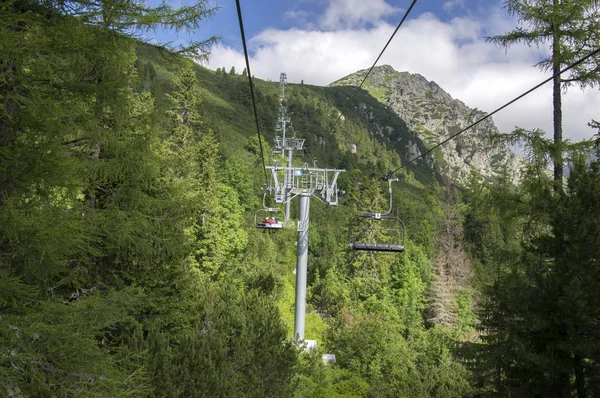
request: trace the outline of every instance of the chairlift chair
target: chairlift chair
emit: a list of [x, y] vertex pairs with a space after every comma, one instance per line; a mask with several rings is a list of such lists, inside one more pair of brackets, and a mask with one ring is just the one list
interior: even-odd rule
[[[403, 222], [397, 217], [386, 215], [378, 213], [370, 214], [366, 213], [353, 217], [349, 231], [349, 244], [351, 249], [357, 251], [397, 252], [404, 252], [404, 247], [405, 227]], [[374, 241], [374, 236], [381, 236], [385, 236], [385, 241]]]
[[263, 209], [259, 209], [255, 214], [254, 221], [255, 227], [268, 230], [276, 230], [283, 229], [284, 225], [281, 221], [277, 221], [276, 216], [281, 220], [284, 218], [285, 213], [281, 209], [268, 207], [265, 204], [267, 192], [263, 196]]
[[[395, 253], [399, 253], [404, 252], [405, 230], [405, 226], [402, 220], [397, 217], [390, 215], [392, 208], [392, 190], [391, 185], [392, 179], [388, 179], [389, 193], [389, 208], [387, 212], [382, 213], [367, 211], [360, 214], [352, 218], [349, 228], [349, 245], [351, 250], [358, 251], [388, 252]], [[385, 242], [379, 239], [375, 242], [375, 236], [384, 236]]]
[[[278, 208], [264, 208], [266, 209], [261, 209], [256, 212], [254, 221], [256, 228], [269, 229], [274, 230], [283, 229], [284, 225], [283, 222], [277, 220], [275, 216], [277, 214], [280, 220], [285, 216], [282, 210]], [[272, 220], [275, 222], [270, 222]]]

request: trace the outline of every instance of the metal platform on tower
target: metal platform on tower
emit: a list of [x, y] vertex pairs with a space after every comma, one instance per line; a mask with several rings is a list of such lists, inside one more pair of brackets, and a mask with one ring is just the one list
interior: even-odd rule
[[296, 138], [290, 137], [286, 138], [285, 136], [282, 137], [277, 135], [274, 139], [274, 143], [272, 151], [274, 153], [283, 153], [286, 151], [301, 151], [304, 149], [304, 145], [305, 139]]
[[[346, 170], [334, 169], [328, 169], [310, 168], [305, 165], [304, 167], [291, 167], [267, 166], [267, 169], [271, 170], [273, 182], [272, 187], [276, 203], [285, 203], [298, 195], [305, 193], [315, 196], [330, 206], [336, 206], [338, 203], [338, 196], [337, 181], [339, 174]], [[293, 195], [287, 199], [287, 193]]]

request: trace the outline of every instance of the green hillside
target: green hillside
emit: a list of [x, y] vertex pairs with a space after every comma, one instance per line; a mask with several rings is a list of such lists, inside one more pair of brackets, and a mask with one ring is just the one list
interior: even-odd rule
[[[398, 160], [407, 161], [405, 144], [410, 140], [417, 143], [419, 149], [424, 150], [425, 146], [401, 119], [364, 90], [359, 91], [351, 103], [347, 103], [355, 91], [355, 87], [324, 87], [308, 85], [289, 84], [286, 93], [286, 101], [294, 129], [300, 138], [305, 138], [310, 155], [318, 160], [323, 167], [341, 167], [344, 162], [357, 162], [376, 165], [384, 173], [390, 167], [384, 162], [393, 162], [394, 168], [399, 165]], [[197, 65], [195, 70], [199, 83], [202, 100], [201, 109], [204, 122], [212, 127], [218, 140], [223, 143], [221, 152], [232, 157], [247, 157], [246, 141], [256, 135], [247, 78], [239, 71], [235, 74], [225, 67], [215, 72]], [[149, 87], [157, 99], [157, 106], [162, 107], [161, 94], [172, 89], [172, 79], [180, 64], [176, 58], [166, 56], [154, 47], [140, 46], [137, 51], [140, 58], [137, 62], [141, 69], [142, 87]], [[257, 102], [261, 134], [269, 147], [273, 141], [281, 91], [278, 83], [266, 82], [255, 78]], [[423, 161], [409, 167], [420, 182], [428, 184], [434, 176], [434, 171]], [[368, 108], [370, 115], [356, 113], [356, 104], [363, 104]], [[344, 114], [344, 120], [333, 127], [340, 111]], [[357, 149], [355, 156], [351, 156], [351, 144], [355, 144]]]

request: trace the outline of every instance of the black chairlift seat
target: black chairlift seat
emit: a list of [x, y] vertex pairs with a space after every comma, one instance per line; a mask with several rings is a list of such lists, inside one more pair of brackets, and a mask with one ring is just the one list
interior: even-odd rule
[[[396, 217], [374, 213], [366, 213], [361, 215], [354, 217], [350, 224], [348, 241], [351, 250], [359, 251], [383, 252], [394, 253], [402, 253], [405, 249], [404, 245], [405, 227], [403, 221]], [[386, 240], [377, 242], [373, 240], [376, 234]]]
[[363, 251], [372, 251], [393, 252], [404, 252], [404, 246], [397, 244], [372, 243], [357, 242], [351, 242], [350, 245], [352, 250]]

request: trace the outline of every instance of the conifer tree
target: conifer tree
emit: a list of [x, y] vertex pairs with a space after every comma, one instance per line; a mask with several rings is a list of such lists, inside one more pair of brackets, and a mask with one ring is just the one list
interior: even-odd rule
[[[137, 322], [131, 314], [141, 311], [139, 297], [145, 290], [169, 280], [185, 255], [187, 241], [180, 220], [187, 210], [164, 194], [158, 173], [162, 159], [153, 151], [159, 137], [152, 123], [153, 103], [148, 93], [133, 93], [135, 44], [130, 37], [134, 29], [167, 25], [177, 28], [193, 28], [210, 12], [202, 2], [179, 11], [165, 5], [149, 9], [140, 2], [32, 2], [10, 1], [0, 4], [0, 159], [0, 236], [2, 285], [0, 299], [4, 319], [0, 332], [1, 345], [15, 354], [12, 364], [1, 358], [2, 392], [13, 396], [144, 395], [142, 364], [137, 354], [127, 352], [128, 329]], [[201, 55], [209, 41], [180, 49]]]
[[[518, 131], [518, 136], [528, 142], [530, 158], [522, 186], [517, 190], [491, 192], [491, 201], [481, 204], [491, 210], [503, 205], [510, 213], [511, 222], [503, 225], [504, 241], [500, 241], [494, 259], [487, 260], [496, 274], [489, 285], [485, 286], [480, 316], [486, 344], [475, 348], [477, 363], [476, 373], [482, 378], [482, 384], [493, 387], [497, 394], [507, 396], [535, 396], [566, 397], [576, 393], [578, 397], [595, 396], [598, 392], [598, 385], [594, 375], [598, 371], [594, 356], [599, 335], [591, 325], [599, 320], [595, 308], [598, 295], [590, 292], [600, 281], [596, 271], [590, 264], [595, 262], [600, 254], [595, 250], [598, 225], [582, 204], [582, 200], [592, 206], [599, 197], [594, 197], [599, 182], [595, 163], [588, 167], [581, 156], [592, 143], [569, 144], [567, 153], [573, 166], [564, 195], [552, 195], [553, 181], [547, 173], [553, 143], [543, 138], [540, 132]], [[555, 222], [560, 223], [564, 241], [560, 256], [556, 255], [556, 237], [551, 226]], [[514, 245], [514, 235], [520, 239], [520, 245]], [[483, 245], [488, 241], [491, 237], [483, 237]]]
[[[551, 47], [551, 55], [537, 64], [541, 69], [556, 74], [563, 68], [590, 53], [600, 45], [600, 6], [596, 0], [575, 0], [571, 1], [557, 0], [505, 0], [505, 6], [510, 14], [516, 16], [521, 25], [511, 32], [489, 38], [490, 41], [507, 48], [515, 44], [539, 45], [549, 43]], [[563, 177], [562, 143], [563, 138], [562, 123], [562, 90], [575, 82], [582, 87], [597, 85], [600, 78], [600, 58], [596, 56], [581, 64], [570, 72], [569, 76], [556, 76], [553, 80], [553, 124], [555, 149], [553, 153], [555, 189], [561, 189]]]
[[[562, 123], [562, 97], [561, 90], [574, 83], [584, 87], [597, 85], [600, 72], [599, 58], [591, 58], [571, 71], [569, 76], [559, 76], [558, 71], [593, 51], [599, 45], [600, 19], [600, 5], [594, 0], [563, 1], [559, 0], [542, 0], [532, 1], [510, 0], [505, 3], [510, 13], [515, 15], [523, 25], [512, 32], [489, 39], [505, 47], [518, 43], [537, 45], [548, 42], [551, 46], [552, 54], [536, 65], [555, 74], [553, 81], [553, 144], [549, 145], [535, 133], [527, 137], [534, 146], [530, 147], [535, 161], [531, 164], [537, 172], [539, 184], [528, 184], [536, 193], [543, 192], [538, 198], [539, 203], [531, 204], [531, 215], [542, 215], [532, 223], [537, 228], [552, 228], [552, 238], [535, 237], [536, 244], [532, 244], [525, 252], [542, 258], [555, 266], [550, 268], [546, 279], [536, 277], [531, 280], [526, 277], [521, 280], [515, 279], [514, 283], [531, 284], [530, 288], [520, 287], [545, 297], [554, 305], [564, 294], [557, 278], [561, 273], [561, 265], [566, 266], [571, 260], [566, 254], [568, 244], [563, 222], [560, 218], [562, 201], [558, 198], [550, 199], [546, 196], [543, 172], [539, 169], [548, 155], [554, 164], [554, 191], [563, 194], [563, 154], [567, 145], [563, 144]], [[567, 349], [555, 349], [552, 354], [536, 352], [540, 359], [549, 360], [543, 364], [533, 362], [523, 366], [543, 368], [547, 376], [537, 375], [532, 378], [543, 384], [540, 389], [549, 388], [540, 380], [545, 380], [558, 396], [567, 396], [569, 392], [569, 373], [573, 369], [565, 364], [573, 360], [575, 370], [583, 367], [582, 357]], [[560, 321], [553, 324], [551, 319], [542, 318], [539, 322], [553, 332], [560, 335], [559, 340], [566, 334], [565, 325]], [[575, 371], [578, 396], [586, 396], [582, 371]], [[538, 344], [548, 346], [547, 335], [536, 330], [540, 337]], [[526, 341], [530, 338], [515, 332], [513, 342], [520, 338]], [[522, 267], [530, 267], [530, 259], [523, 258]], [[533, 312], [540, 316], [544, 310], [536, 307]], [[538, 238], [545, 241], [543, 248], [539, 246]], [[531, 243], [526, 237], [525, 242]], [[497, 326], [502, 327], [502, 321]]]

